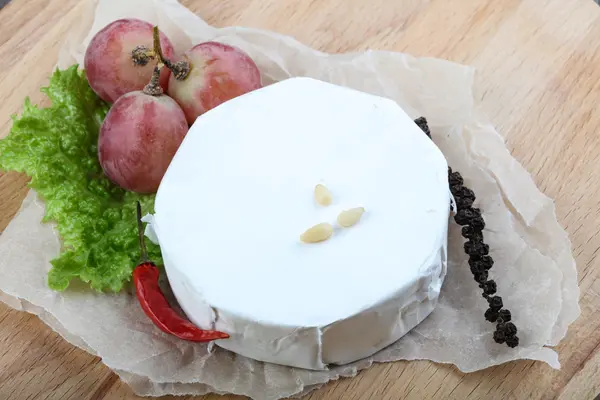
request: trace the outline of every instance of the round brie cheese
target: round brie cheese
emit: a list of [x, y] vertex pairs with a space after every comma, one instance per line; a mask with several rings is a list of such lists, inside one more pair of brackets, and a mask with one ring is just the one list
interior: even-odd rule
[[[311, 369], [324, 369], [329, 364], [347, 363], [369, 356], [400, 338], [421, 321], [434, 309], [446, 271], [447, 228], [450, 204], [446, 160], [437, 147], [394, 101], [308, 78], [291, 78], [226, 102], [197, 119], [174, 158], [157, 193], [151, 228], [161, 247], [170, 284], [179, 303], [191, 321], [201, 327], [226, 331], [232, 338], [215, 342], [221, 347], [258, 360]], [[334, 227], [332, 237], [319, 243], [304, 243], [299, 238], [308, 228], [325, 221]], [[341, 211], [364, 206], [363, 216], [353, 227], [343, 228], [336, 221]], [[314, 200], [315, 185], [324, 184], [332, 194], [332, 205], [322, 206]]]

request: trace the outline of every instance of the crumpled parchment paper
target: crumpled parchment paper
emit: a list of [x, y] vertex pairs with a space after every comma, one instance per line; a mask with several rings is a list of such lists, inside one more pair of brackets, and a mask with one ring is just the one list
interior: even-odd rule
[[28, 195], [21, 210], [0, 237], [0, 299], [12, 307], [34, 313], [71, 343], [97, 355], [140, 395], [235, 393], [258, 399], [276, 399], [304, 394], [333, 379], [352, 376], [375, 362], [422, 359], [454, 364], [464, 372], [474, 371], [515, 359], [541, 360], [559, 369], [558, 355], [547, 346], [555, 345], [565, 336], [568, 326], [579, 316], [577, 276], [569, 239], [556, 220], [553, 202], [537, 189], [529, 174], [508, 152], [502, 138], [477, 110], [473, 95], [474, 72], [472, 68], [436, 59], [414, 58], [405, 54], [371, 51], [353, 54], [329, 55], [310, 49], [291, 38], [264, 31], [234, 27], [219, 29], [210, 26], [174, 0], [97, 0], [90, 2], [90, 13], [82, 16], [81, 26], [74, 27], [60, 54], [59, 67], [64, 68], [76, 62], [82, 64], [85, 48], [94, 33], [113, 20], [123, 17], [137, 17], [159, 25], [180, 52], [198, 42], [216, 40], [240, 47], [258, 63], [266, 84], [293, 76], [308, 76], [391, 98], [396, 101], [413, 117], [426, 116], [430, 122], [435, 143], [440, 147], [452, 167], [463, 174], [467, 185], [474, 189], [487, 224], [485, 235], [496, 263], [490, 272], [519, 330], [521, 345], [514, 350], [492, 341], [494, 325], [484, 320], [483, 315], [487, 305], [472, 277], [463, 252], [459, 226], [451, 222], [449, 236], [449, 269], [437, 309], [426, 320], [398, 342], [367, 359], [326, 371], [308, 371], [254, 361], [215, 347], [181, 341], [160, 332], [143, 313], [132, 293], [98, 294], [81, 287], [72, 287], [62, 294], [47, 289], [46, 278], [50, 260], [59, 253], [60, 242], [51, 225], [40, 223], [45, 208], [33, 192]]

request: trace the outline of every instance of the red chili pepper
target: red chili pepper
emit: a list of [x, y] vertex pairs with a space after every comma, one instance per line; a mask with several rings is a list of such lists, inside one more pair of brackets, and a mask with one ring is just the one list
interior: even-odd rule
[[137, 297], [144, 312], [154, 323], [162, 331], [188, 341], [201, 342], [207, 342], [219, 339], [225, 339], [230, 338], [228, 334], [223, 332], [211, 330], [205, 330], [201, 329], [179, 315], [169, 304], [158, 284], [159, 271], [155, 264], [148, 259], [144, 239], [143, 226], [141, 220], [141, 206], [138, 201], [137, 206], [138, 228], [139, 237], [142, 259], [141, 263], [134, 269], [133, 278], [136, 289]]

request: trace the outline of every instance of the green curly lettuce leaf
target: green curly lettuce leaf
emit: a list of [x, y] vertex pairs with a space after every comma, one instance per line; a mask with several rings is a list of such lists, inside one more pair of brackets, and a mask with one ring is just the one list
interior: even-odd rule
[[[131, 277], [133, 269], [139, 261], [140, 253], [137, 237], [136, 212], [136, 201], [141, 201], [143, 211], [153, 212], [154, 196], [144, 196], [122, 190], [109, 181], [104, 174], [97, 158], [97, 144], [99, 128], [110, 107], [91, 90], [84, 73], [75, 65], [65, 70], [57, 70], [52, 76], [48, 87], [41, 89], [52, 101], [51, 107], [39, 108], [26, 99], [22, 116], [13, 118], [13, 126], [8, 136], [0, 142], [0, 169], [22, 172], [31, 177], [30, 187], [36, 190], [46, 204], [45, 222], [55, 222], [63, 244], [60, 256], [52, 261], [52, 267], [48, 276], [49, 288], [60, 291], [65, 290], [72, 279], [79, 278], [98, 291], [106, 290], [119, 291]], [[148, 242], [150, 258], [157, 262], [161, 261], [159, 247]]]

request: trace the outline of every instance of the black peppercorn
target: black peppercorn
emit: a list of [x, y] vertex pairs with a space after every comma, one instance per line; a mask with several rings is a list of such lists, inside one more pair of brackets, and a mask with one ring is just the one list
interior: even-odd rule
[[463, 186], [460, 191], [460, 197], [467, 199], [473, 200], [474, 201], [476, 200], [476, 196], [473, 190], [464, 186]]
[[485, 266], [482, 261], [481, 257], [469, 257], [469, 258], [468, 262], [471, 267], [477, 266], [479, 270], [486, 270]]
[[472, 273], [474, 276], [484, 271], [486, 271], [483, 267], [481, 263], [476, 262], [471, 264], [470, 265], [470, 269]]
[[480, 231], [476, 231], [469, 225], [465, 225], [467, 226], [463, 226], [461, 231], [462, 235], [464, 238], [473, 240], [478, 241], [483, 241], [483, 233]]
[[493, 296], [488, 299], [488, 303], [490, 307], [499, 311], [503, 306], [503, 302], [501, 297], [499, 296]]
[[517, 347], [519, 344], [519, 338], [516, 336], [509, 336], [511, 337], [506, 337], [505, 340], [507, 345], [512, 348]]
[[470, 189], [464, 186], [460, 185], [455, 185], [450, 187], [451, 192], [455, 198], [456, 199], [460, 198], [463, 199], [469, 199], [473, 201], [475, 201], [476, 197], [473, 191]]
[[[481, 213], [479, 209], [470, 207], [472, 208], [460, 209], [455, 216], [455, 220], [457, 224], [462, 225], [471, 225], [471, 221], [476, 218], [481, 217]], [[476, 231], [478, 229], [472, 228]]]
[[455, 222], [460, 225], [468, 225], [470, 220], [466, 217], [464, 211], [466, 210], [459, 210], [454, 217]]
[[485, 319], [491, 322], [495, 322], [497, 320], [498, 316], [498, 310], [492, 309], [493, 308], [488, 308], [485, 313]]
[[507, 322], [511, 321], [511, 312], [508, 310], [504, 309], [499, 311], [499, 318], [502, 319], [503, 322]]
[[480, 216], [478, 217], [476, 217], [471, 220], [470, 220], [469, 224], [472, 228], [473, 230], [481, 232], [485, 227], [485, 223], [482, 217]]
[[458, 186], [463, 185], [464, 181], [460, 173], [458, 172], [451, 172], [450, 170], [449, 177], [449, 185], [452, 186]]
[[469, 265], [472, 267], [476, 265], [478, 269], [483, 270], [490, 270], [493, 265], [494, 262], [492, 258], [488, 255], [480, 255], [482, 256], [475, 254], [471, 255], [468, 261]]
[[[485, 295], [491, 295], [495, 294], [497, 290], [497, 286], [495, 281], [493, 280], [488, 280], [490, 281], [486, 281], [483, 285], [483, 291]], [[510, 312], [509, 314], [509, 318], [510, 319], [506, 320], [503, 318], [501, 319], [506, 322], [511, 319], [510, 318]], [[508, 311], [506, 310], [500, 310], [503, 311]]]
[[502, 344], [503, 343], [507, 340], [506, 339], [504, 331], [498, 330], [496, 330], [493, 335], [493, 337], [496, 343]]
[[517, 329], [515, 325], [511, 322], [507, 322], [505, 323], [504, 324], [504, 331], [506, 336], [515, 336], [517, 333]]
[[489, 246], [483, 242], [473, 241], [471, 240], [464, 243], [464, 250], [468, 255], [473, 256], [482, 257], [489, 253]]
[[428, 126], [427, 120], [423, 117], [421, 117], [414, 120], [414, 121], [425, 134], [430, 138], [431, 138], [430, 130]]
[[482, 284], [487, 281], [488, 277], [488, 273], [487, 271], [483, 271], [475, 275], [475, 279], [478, 283]]
[[494, 262], [492, 257], [488, 255], [483, 255], [485, 256], [481, 257], [479, 261], [481, 262], [481, 264], [485, 270], [489, 270], [493, 266]]
[[458, 210], [470, 208], [473, 204], [474, 203], [474, 199], [466, 198], [462, 198], [462, 197], [458, 199], [455, 199], [456, 205]]

